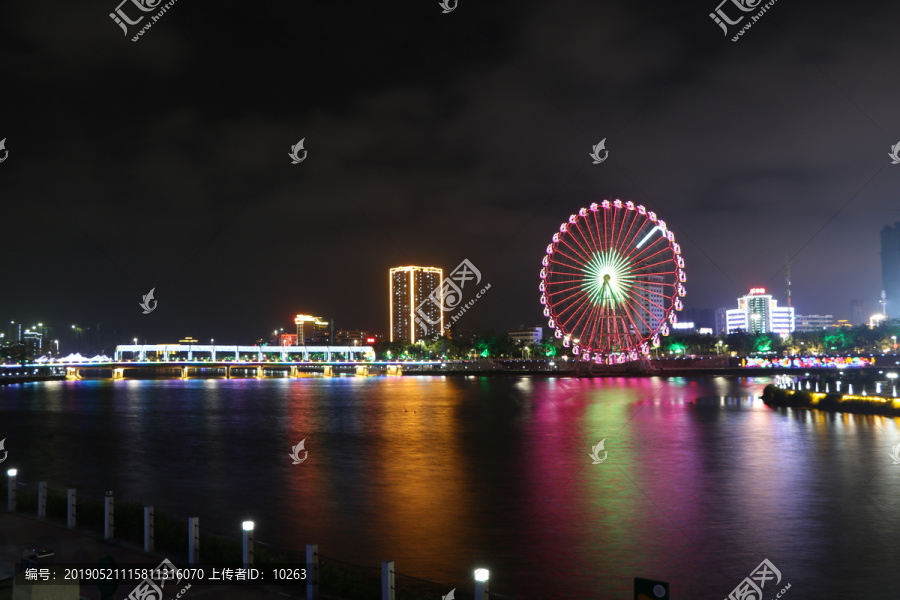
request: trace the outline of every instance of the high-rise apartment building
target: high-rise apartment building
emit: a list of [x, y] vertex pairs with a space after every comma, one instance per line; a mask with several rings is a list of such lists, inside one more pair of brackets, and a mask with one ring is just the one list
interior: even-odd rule
[[443, 305], [444, 299], [442, 283], [442, 269], [434, 267], [405, 266], [390, 269], [389, 278], [390, 294], [390, 341], [402, 341], [413, 343], [417, 340], [443, 333]]
[[714, 331], [716, 336], [719, 336], [727, 334], [727, 315], [728, 309], [723, 307], [715, 310], [715, 318]]
[[767, 294], [765, 288], [752, 288], [748, 294], [738, 299], [740, 308], [726, 311], [726, 333], [730, 334], [739, 331], [744, 331], [750, 333], [765, 333], [788, 334], [794, 331], [795, 325], [794, 307], [778, 307], [771, 294]]
[[645, 275], [635, 278], [633, 285], [640, 299], [639, 304], [640, 310], [634, 315], [634, 319], [641, 334], [645, 335], [657, 329], [665, 316], [665, 299], [663, 288], [664, 278], [659, 275]]
[[851, 316], [850, 323], [855, 326], [864, 325], [866, 322], [867, 317], [865, 309], [865, 302], [861, 299], [851, 299], [850, 303], [851, 309]]
[[881, 232], [881, 254], [883, 289], [885, 293], [884, 314], [889, 317], [894, 318], [900, 317], [900, 222], [896, 222], [894, 227], [886, 225]]

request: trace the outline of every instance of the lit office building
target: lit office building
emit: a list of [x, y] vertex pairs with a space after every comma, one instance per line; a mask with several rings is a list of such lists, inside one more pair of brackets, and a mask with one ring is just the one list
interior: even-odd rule
[[327, 345], [330, 341], [329, 323], [320, 317], [298, 314], [294, 320], [297, 327], [296, 340], [297, 345], [318, 344]]
[[726, 333], [728, 334], [744, 331], [750, 333], [765, 333], [788, 334], [794, 331], [795, 325], [794, 307], [778, 307], [771, 294], [767, 294], [765, 288], [752, 288], [748, 294], [738, 299], [739, 309], [726, 310]]
[[833, 315], [795, 315], [795, 331], [802, 332], [809, 332], [820, 331], [834, 327], [834, 320]]
[[895, 318], [900, 316], [900, 222], [896, 222], [895, 227], [885, 226], [881, 233], [881, 256], [884, 297], [883, 308], [883, 314]]
[[390, 341], [407, 341], [413, 344], [417, 339], [430, 338], [443, 332], [443, 305], [442, 268], [407, 266], [390, 269], [389, 279], [390, 293]]

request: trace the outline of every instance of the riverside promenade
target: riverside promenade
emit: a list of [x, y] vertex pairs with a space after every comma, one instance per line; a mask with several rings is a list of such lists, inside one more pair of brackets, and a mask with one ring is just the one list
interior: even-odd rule
[[[9, 600], [13, 597], [12, 580], [23, 548], [35, 546], [46, 547], [55, 553], [52, 562], [58, 565], [73, 564], [81, 566], [95, 565], [101, 556], [110, 556], [120, 565], [146, 564], [148, 568], [154, 568], [166, 557], [179, 568], [189, 567], [183, 557], [145, 553], [141, 547], [118, 541], [104, 540], [101, 535], [78, 529], [70, 529], [65, 526], [17, 513], [2, 512], [0, 516], [0, 600]], [[306, 598], [306, 587], [301, 585], [276, 589], [268, 586], [242, 583], [231, 583], [223, 585], [205, 583], [193, 585], [184, 595], [185, 600], [196, 598], [226, 598], [230, 600], [282, 600], [286, 598]], [[95, 584], [82, 584], [80, 592], [80, 600], [101, 600], [101, 593]], [[126, 598], [133, 587], [128, 583], [121, 583], [112, 598], [117, 600]], [[320, 595], [321, 600], [343, 600], [334, 596]]]

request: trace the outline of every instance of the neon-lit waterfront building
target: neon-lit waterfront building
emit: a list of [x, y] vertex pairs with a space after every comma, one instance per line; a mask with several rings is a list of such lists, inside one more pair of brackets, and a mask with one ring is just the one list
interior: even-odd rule
[[441, 308], [443, 304], [442, 269], [435, 267], [404, 266], [390, 269], [389, 277], [390, 317], [390, 342], [401, 341], [412, 343], [420, 339], [432, 337], [443, 332], [443, 312]]
[[777, 307], [777, 301], [763, 288], [752, 288], [748, 294], [738, 299], [739, 309], [726, 310], [726, 333], [728, 334], [744, 331], [750, 333], [764, 333], [789, 334], [795, 330], [795, 316], [793, 307]]

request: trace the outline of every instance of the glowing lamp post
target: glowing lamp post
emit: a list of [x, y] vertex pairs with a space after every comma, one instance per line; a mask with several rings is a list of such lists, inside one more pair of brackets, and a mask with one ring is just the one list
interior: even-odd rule
[[242, 523], [243, 537], [243, 564], [244, 568], [249, 568], [249, 566], [253, 564], [253, 539], [254, 521], [245, 521]]
[[8, 479], [8, 508], [9, 512], [15, 511], [16, 505], [16, 481], [17, 469], [10, 469], [7, 471]]
[[489, 577], [489, 569], [479, 568], [474, 571], [475, 587], [475, 600], [489, 600], [489, 593], [488, 595], [489, 587], [488, 583]]
[[898, 376], [898, 374], [894, 372], [892, 373], [888, 373], [886, 376], [891, 380], [893, 384], [892, 387], [892, 393], [893, 397], [897, 397], [896, 384], [896, 379]]

